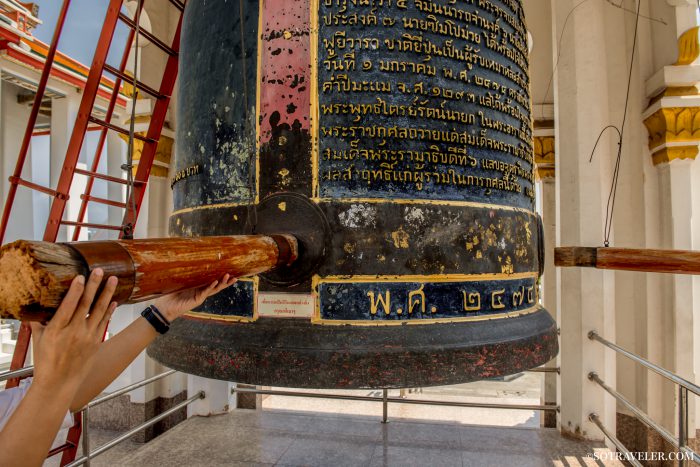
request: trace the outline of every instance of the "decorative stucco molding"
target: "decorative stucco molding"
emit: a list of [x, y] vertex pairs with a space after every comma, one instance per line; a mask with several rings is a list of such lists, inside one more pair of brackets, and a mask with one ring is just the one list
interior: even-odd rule
[[649, 133], [649, 146], [654, 164], [656, 165], [678, 159], [695, 159], [698, 153], [700, 141], [700, 107], [661, 107], [643, 121]]
[[700, 107], [669, 107], [667, 108], [661, 108], [645, 119], [644, 123], [649, 132], [649, 146], [652, 150], [664, 144], [682, 142], [700, 141]]
[[698, 145], [691, 145], [689, 146], [680, 146], [666, 147], [652, 154], [652, 160], [654, 165], [658, 165], [676, 160], [690, 159], [694, 160], [698, 154]]
[[536, 177], [538, 180], [553, 179], [555, 175], [555, 136], [534, 136], [534, 155], [536, 167]]
[[700, 26], [696, 26], [688, 30], [679, 37], [678, 42], [678, 60], [675, 65], [680, 66], [685, 65], [689, 65], [696, 61], [700, 55]]
[[[163, 135], [160, 136], [150, 175], [154, 177], [168, 178], [169, 168], [172, 157], [174, 142], [173, 138]], [[134, 152], [133, 156], [134, 164], [133, 173], [135, 174], [139, 162], [144, 148], [144, 141], [134, 139]], [[128, 137], [124, 135], [119, 135], [122, 139], [128, 142]], [[146, 136], [146, 132], [136, 132], [142, 136]]]
[[[675, 160], [689, 159], [693, 160], [697, 157], [700, 147], [700, 67], [697, 63], [700, 56], [700, 26], [694, 26], [684, 32], [678, 39], [678, 61], [672, 66], [665, 66], [646, 81], [646, 93], [649, 100], [649, 106], [643, 114], [643, 120], [648, 132], [648, 143], [654, 165], [669, 163]], [[672, 6], [685, 7], [689, 5], [683, 0], [668, 1]]]

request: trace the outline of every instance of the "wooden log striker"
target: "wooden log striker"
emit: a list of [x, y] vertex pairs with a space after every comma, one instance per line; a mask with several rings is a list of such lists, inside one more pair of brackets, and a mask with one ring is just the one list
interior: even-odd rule
[[24, 320], [44, 321], [50, 318], [60, 303], [74, 277], [79, 274], [87, 275], [96, 268], [103, 268], [106, 278], [114, 274], [120, 279], [114, 300], [121, 304], [144, 301], [161, 295], [202, 286], [220, 278], [227, 273], [236, 277], [256, 275], [278, 267], [291, 265], [298, 257], [297, 239], [290, 235], [242, 235], [195, 238], [172, 238], [140, 240], [57, 243], [20, 240], [3, 246], [0, 252], [0, 317]]
[[700, 275], [700, 252], [687, 250], [671, 250], [598, 247], [560, 247], [555, 249], [555, 265], [559, 267], [588, 267], [604, 269], [662, 273], [687, 274]]

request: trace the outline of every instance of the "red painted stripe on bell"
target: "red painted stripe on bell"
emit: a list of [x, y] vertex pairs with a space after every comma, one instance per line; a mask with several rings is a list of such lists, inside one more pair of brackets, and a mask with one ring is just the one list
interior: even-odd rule
[[270, 122], [270, 118], [276, 110], [280, 116], [280, 124], [292, 125], [296, 119], [301, 123], [302, 127], [308, 129], [310, 124], [310, 0], [262, 0], [261, 54], [260, 98], [260, 143], [264, 144], [270, 140], [272, 128]]

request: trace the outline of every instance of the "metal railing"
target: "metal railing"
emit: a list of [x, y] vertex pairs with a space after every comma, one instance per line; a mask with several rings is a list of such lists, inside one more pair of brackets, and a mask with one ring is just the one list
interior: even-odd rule
[[588, 417], [590, 421], [594, 423], [609, 440], [615, 445], [617, 449], [625, 455], [625, 459], [631, 464], [636, 467], [642, 467], [642, 465], [622, 443], [611, 433], [607, 430], [600, 420], [598, 415], [595, 413], [591, 413]]
[[[88, 403], [80, 412], [82, 416], [82, 457], [67, 465], [75, 466], [84, 464], [90, 466], [90, 460], [108, 450], [142, 430], [151, 426], [168, 416], [180, 410], [196, 400], [204, 397], [206, 393], [202, 391], [153, 418], [133, 428], [111, 441], [101, 446], [94, 451], [90, 452], [89, 427], [89, 413], [91, 408], [176, 373], [176, 370], [170, 370], [132, 384], [111, 393], [95, 399]], [[33, 375], [34, 366], [30, 366], [16, 370], [0, 372], [0, 382], [15, 378], [24, 378]], [[67, 443], [54, 449], [49, 454], [48, 458], [62, 451], [73, 444]]]
[[[129, 438], [140, 431], [153, 425], [182, 409], [197, 400], [205, 397], [204, 391], [200, 391], [191, 397], [160, 414], [144, 422], [94, 450], [90, 451], [90, 409], [98, 405], [162, 379], [177, 372], [176, 370], [170, 370], [132, 384], [113, 392], [95, 399], [88, 403], [80, 412], [82, 416], [82, 456], [66, 466], [71, 467], [82, 465], [90, 466], [91, 460]], [[233, 387], [231, 392], [258, 394], [343, 400], [382, 402], [382, 422], [386, 423], [388, 419], [388, 403], [458, 407], [550, 411], [559, 411], [560, 407], [556, 405], [503, 404], [493, 403], [459, 402], [432, 400], [422, 400], [406, 399], [388, 396], [388, 389], [382, 389], [382, 397], [320, 393], [313, 393], [296, 391], [274, 390], [263, 390]], [[30, 366], [17, 370], [0, 373], [0, 382], [14, 378], [32, 376], [34, 367]], [[559, 373], [559, 367], [538, 367], [526, 371], [541, 373]]]
[[160, 421], [186, 407], [193, 402], [199, 399], [205, 398], [205, 391], [200, 391], [194, 395], [169, 409], [131, 429], [97, 448], [93, 451], [90, 450], [90, 428], [89, 417], [91, 408], [142, 387], [171, 375], [177, 372], [176, 370], [170, 370], [141, 381], [134, 383], [116, 391], [101, 397], [95, 399], [87, 404], [80, 412], [82, 415], [82, 456], [71, 463], [66, 465], [71, 467], [82, 465], [90, 466], [90, 460], [103, 453], [129, 438], [142, 430], [152, 426]]
[[33, 366], [29, 366], [16, 370], [7, 371], [0, 373], [0, 383], [14, 378], [22, 378], [32, 376], [34, 368]]
[[[388, 422], [388, 403], [401, 404], [427, 405], [440, 406], [474, 408], [525, 410], [554, 411], [559, 412], [561, 408], [557, 405], [548, 404], [542, 405], [520, 404], [508, 404], [465, 402], [430, 400], [406, 399], [398, 397], [388, 397], [388, 389], [382, 389], [382, 396], [366, 396], [346, 394], [318, 393], [283, 390], [268, 390], [232, 387], [231, 394], [239, 393], [243, 394], [270, 395], [293, 397], [301, 397], [327, 399], [361, 401], [382, 403], [382, 423]], [[538, 368], [527, 371], [545, 372], [558, 372], [559, 368]]]
[[[124, 433], [116, 438], [106, 443], [95, 450], [84, 452], [82, 456], [65, 467], [74, 467], [80, 465], [90, 465], [90, 460], [95, 457], [103, 453], [129, 438], [140, 431], [151, 426], [178, 411], [186, 407], [194, 401], [205, 398], [205, 391], [199, 391], [199, 392], [182, 402], [141, 424]], [[88, 437], [88, 434], [84, 429], [83, 434], [83, 444]]]
[[[601, 337], [596, 331], [591, 331], [587, 334], [589, 339], [596, 341], [678, 385], [678, 438], [650, 418], [647, 414], [633, 404], [621, 394], [609, 386], [594, 372], [589, 373], [588, 378], [597, 384], [633, 413], [637, 419], [658, 433], [663, 438], [678, 449], [681, 455], [678, 461], [681, 466], [685, 465], [686, 458], [690, 458], [696, 463], [700, 464], [700, 456], [688, 446], [688, 391], [700, 396], [700, 386], [693, 383]], [[635, 465], [642, 465], [632, 457], [627, 449], [612, 434], [607, 431], [596, 414], [592, 413], [589, 418], [617, 448], [628, 456], [624, 459]]]
[[171, 375], [177, 372], [177, 370], [170, 370], [127, 386], [121, 389], [103, 396], [95, 399], [87, 404], [87, 408], [93, 407], [125, 394], [141, 387], [142, 387]]
[[529, 371], [527, 372], [544, 373], [555, 373], [560, 374], [560, 368], [558, 367], [538, 367], [526, 371]]

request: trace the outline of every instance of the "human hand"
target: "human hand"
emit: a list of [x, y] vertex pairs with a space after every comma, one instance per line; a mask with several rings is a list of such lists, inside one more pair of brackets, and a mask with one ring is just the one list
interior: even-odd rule
[[101, 269], [95, 269], [91, 274], [86, 284], [83, 275], [77, 276], [72, 282], [68, 292], [53, 317], [47, 325], [31, 322], [35, 365], [33, 385], [46, 385], [58, 388], [75, 389], [83, 380], [92, 365], [95, 354], [103, 339], [104, 333], [116, 305], [111, 300], [116, 288], [118, 280], [113, 276], [108, 279], [100, 295], [93, 305], [94, 298], [102, 280], [104, 273]]
[[198, 288], [182, 291], [159, 297], [154, 303], [155, 307], [160, 311], [169, 322], [172, 322], [186, 312], [190, 311], [203, 303], [206, 298], [216, 294], [235, 283], [237, 279], [227, 274], [219, 281], [215, 281], [208, 285]]

